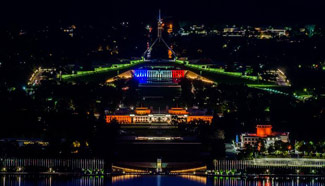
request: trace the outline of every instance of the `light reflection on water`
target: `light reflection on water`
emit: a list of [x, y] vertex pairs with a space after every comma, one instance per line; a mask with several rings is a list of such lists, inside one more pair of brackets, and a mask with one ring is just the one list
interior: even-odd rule
[[279, 177], [271, 178], [247, 179], [224, 177], [206, 177], [193, 175], [171, 176], [165, 176], [161, 175], [153, 176], [125, 175], [108, 177], [110, 176], [86, 176], [82, 177], [62, 176], [48, 176], [42, 175], [38, 176], [34, 175], [0, 175], [0, 186], [8, 186], [6, 185], [15, 186], [94, 186], [92, 185], [101, 186], [220, 186], [270, 186], [287, 186], [291, 185], [302, 186], [316, 186], [325, 185], [325, 178], [306, 178], [302, 177], [298, 178], [288, 178], [284, 177], [280, 178]]

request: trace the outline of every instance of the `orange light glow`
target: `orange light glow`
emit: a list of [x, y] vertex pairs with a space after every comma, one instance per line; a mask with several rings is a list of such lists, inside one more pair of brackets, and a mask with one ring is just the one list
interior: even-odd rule
[[130, 124], [131, 122], [131, 117], [128, 115], [106, 115], [106, 123], [111, 123], [113, 119], [114, 120], [115, 119], [118, 123], [123, 124]]
[[171, 50], [169, 48], [168, 53], [168, 58], [171, 59], [172, 58], [172, 54], [173, 54]]
[[150, 108], [149, 110], [148, 107], [138, 107], [135, 109], [135, 113], [139, 115], [141, 115], [150, 114], [151, 112]]
[[272, 125], [257, 125], [257, 131], [256, 135], [260, 137], [264, 137], [272, 135]]
[[203, 176], [189, 175], [180, 175], [180, 177], [184, 178], [189, 180], [198, 182], [204, 185], [206, 185], [207, 181], [207, 177]]
[[173, 24], [169, 24], [168, 27], [167, 31], [169, 35], [170, 34], [171, 34], [173, 30]]
[[126, 173], [147, 173], [147, 172], [146, 170], [136, 169], [122, 167], [116, 166], [113, 165], [112, 167], [113, 171], [119, 171], [121, 170], [125, 172]]
[[201, 166], [203, 167], [192, 168], [188, 169], [176, 170], [171, 171], [171, 173], [186, 173], [199, 171], [203, 171], [207, 170], [207, 166]]
[[175, 108], [177, 107], [173, 108], [172, 108], [168, 110], [168, 113], [174, 115], [188, 115], [189, 113], [185, 110], [187, 109], [179, 108]]
[[202, 120], [208, 122], [210, 125], [212, 122], [213, 116], [189, 116], [188, 115], [187, 120], [188, 123], [192, 121]]

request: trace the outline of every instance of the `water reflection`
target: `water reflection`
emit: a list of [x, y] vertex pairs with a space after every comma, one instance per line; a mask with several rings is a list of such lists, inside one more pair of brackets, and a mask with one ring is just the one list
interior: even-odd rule
[[269, 177], [250, 179], [245, 179], [233, 177], [215, 177], [213, 183], [214, 186], [220, 185], [229, 186], [245, 186], [249, 185], [262, 186], [287, 186], [291, 185], [300, 186], [312, 186], [325, 185], [325, 178], [321, 178], [293, 177]]
[[207, 183], [207, 177], [192, 175], [183, 175], [179, 176], [182, 177], [182, 178], [197, 182], [203, 184], [201, 185], [206, 185]]
[[315, 186], [325, 185], [325, 178], [308, 178], [302, 177], [298, 178], [280, 177], [269, 177], [250, 179], [244, 179], [233, 177], [208, 177], [192, 175], [172, 176], [165, 176], [161, 175], [153, 176], [126, 175], [116, 176], [92, 176], [76, 177], [68, 176], [30, 175], [0, 175], [0, 186], [5, 186], [9, 185], [16, 186], [77, 186], [146, 186], [220, 186], [248, 186], [252, 185], [257, 186], [287, 186], [291, 185], [302, 186], [308, 185]]
[[112, 182], [113, 184], [119, 182], [125, 182], [127, 180], [133, 179], [139, 177], [139, 175], [120, 175], [118, 176], [113, 176], [112, 178]]

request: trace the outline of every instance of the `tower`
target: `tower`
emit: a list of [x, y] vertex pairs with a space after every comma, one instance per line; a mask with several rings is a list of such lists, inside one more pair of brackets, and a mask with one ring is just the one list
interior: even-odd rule
[[158, 20], [157, 27], [158, 25], [157, 32], [157, 37], [149, 48], [147, 47], [146, 51], [143, 53], [143, 57], [147, 57], [146, 56], [149, 58], [153, 47], [154, 47], [158, 40], [158, 42], [161, 42], [161, 40], [166, 47], [167, 47], [169, 53], [169, 57], [170, 59], [173, 54], [175, 60], [177, 58], [176, 54], [173, 50], [165, 41], [162, 36], [162, 33], [164, 25], [163, 21], [161, 17], [161, 11], [159, 8]]
[[157, 27], [158, 25], [157, 38], [159, 39], [159, 43], [161, 41], [163, 28], [163, 22], [161, 18], [161, 11], [159, 8], [158, 22]]
[[161, 173], [162, 171], [162, 162], [161, 158], [158, 158], [157, 160], [156, 167], [156, 171], [157, 173]]

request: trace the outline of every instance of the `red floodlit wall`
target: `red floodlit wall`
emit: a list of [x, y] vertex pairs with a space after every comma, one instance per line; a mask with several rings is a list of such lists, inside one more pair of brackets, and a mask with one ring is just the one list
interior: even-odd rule
[[172, 70], [172, 78], [183, 78], [185, 73], [184, 74], [184, 70]]
[[257, 130], [256, 135], [262, 137], [268, 136], [272, 135], [272, 125], [257, 125], [256, 129], [257, 127]]

